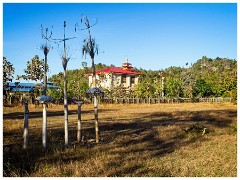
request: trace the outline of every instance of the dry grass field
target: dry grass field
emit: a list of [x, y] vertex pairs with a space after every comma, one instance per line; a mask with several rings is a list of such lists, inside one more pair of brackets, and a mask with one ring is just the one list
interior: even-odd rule
[[64, 121], [63, 106], [48, 107], [48, 148], [45, 153], [42, 149], [41, 139], [42, 123], [42, 108], [29, 107], [29, 145], [27, 150], [23, 150], [23, 107], [9, 108], [3, 107], [3, 176], [16, 176], [47, 177], [65, 176], [76, 177], [80, 176], [87, 177], [165, 177], [237, 177], [237, 105], [226, 103], [183, 103], [185, 104], [123, 105], [99, 105], [99, 120], [100, 140], [100, 144], [95, 144], [93, 140], [95, 136], [94, 127], [94, 118], [92, 105], [82, 105], [82, 118], [84, 142], [80, 144], [77, 143], [77, 105], [73, 105], [69, 106], [69, 140], [70, 144], [68, 148], [64, 148]]

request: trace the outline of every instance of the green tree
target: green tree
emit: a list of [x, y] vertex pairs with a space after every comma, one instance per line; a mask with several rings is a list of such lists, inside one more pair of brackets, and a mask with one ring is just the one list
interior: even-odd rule
[[165, 91], [166, 97], [175, 98], [173, 97], [177, 98], [175, 97], [181, 97], [182, 93], [182, 83], [179, 78], [171, 77], [167, 77], [166, 80], [165, 87]]
[[[23, 75], [17, 76], [17, 79], [31, 80], [35, 81], [39, 81], [43, 80], [44, 76], [44, 61], [43, 59], [39, 59], [39, 57], [40, 56], [36, 55], [30, 60], [32, 61], [27, 61], [27, 67], [28, 68], [24, 69], [25, 74]], [[47, 69], [48, 71], [48, 66]]]
[[199, 80], [197, 80], [195, 86], [193, 88], [193, 93], [195, 97], [206, 97], [210, 96], [212, 91], [211, 86], [212, 85], [210, 85], [205, 82], [205, 80], [201, 79]]
[[[68, 98], [78, 98], [78, 99], [82, 98], [86, 98], [86, 92], [89, 88], [88, 81], [88, 77], [85, 75], [89, 73], [90, 73], [90, 68], [83, 68], [85, 69], [67, 70], [67, 79], [68, 85], [67, 83], [68, 94]], [[63, 93], [63, 87], [64, 87], [62, 79], [63, 79], [63, 73], [59, 72], [61, 73], [51, 76], [48, 80], [54, 83], [54, 85], [58, 86]]]
[[163, 72], [159, 72], [159, 73], [154, 79], [153, 85], [154, 91], [154, 96], [160, 98], [160, 97], [164, 97], [164, 87], [165, 79], [164, 74]]
[[193, 87], [196, 82], [195, 77], [195, 75], [192, 69], [190, 68], [188, 68], [182, 71], [180, 79], [182, 83], [182, 89], [183, 97], [188, 98], [193, 98]]
[[13, 66], [13, 64], [12, 64], [8, 61], [6, 57], [3, 57], [3, 82], [7, 82], [11, 81], [12, 83], [13, 77], [13, 76], [15, 69]]
[[[15, 69], [13, 66], [13, 64], [12, 64], [8, 61], [6, 57], [3, 57], [3, 82], [7, 83], [3, 85], [6, 86], [8, 86], [8, 83], [6, 82], [12, 82], [13, 78], [13, 76]], [[8, 91], [3, 88], [4, 101], [5, 99], [7, 104], [8, 103], [12, 101], [9, 99], [11, 98]]]
[[137, 85], [135, 85], [133, 91], [133, 95], [138, 98], [145, 98], [154, 97], [154, 93], [156, 92], [154, 81], [154, 72], [152, 71], [141, 71], [140, 73], [142, 74]]
[[[237, 79], [237, 61], [235, 60], [224, 58], [217, 57], [216, 59], [206, 58], [208, 57], [204, 56], [195, 63], [193, 65], [191, 69], [193, 72], [195, 77], [195, 81], [204, 80], [207, 85], [211, 87], [211, 92], [207, 93], [208, 94], [203, 96], [224, 97], [232, 97], [236, 97]], [[196, 94], [196, 88], [195, 90], [195, 96]], [[203, 95], [202, 93], [198, 95]]]
[[48, 96], [51, 96], [53, 100], [54, 100], [56, 104], [59, 104], [61, 99], [63, 99], [63, 95], [64, 97], [63, 92], [61, 89], [58, 90], [50, 88], [47, 88], [47, 92]]

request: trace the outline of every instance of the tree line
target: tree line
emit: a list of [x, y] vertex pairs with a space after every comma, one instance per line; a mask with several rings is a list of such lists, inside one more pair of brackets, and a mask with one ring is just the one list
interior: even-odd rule
[[[147, 98], [189, 98], [212, 97], [228, 97], [237, 98], [237, 61], [233, 59], [223, 58], [218, 57], [214, 59], [204, 56], [192, 64], [186, 63], [186, 67], [177, 67], [173, 66], [168, 68], [154, 71], [141, 68], [140, 69], [134, 68], [134, 70], [140, 73], [139, 82], [131, 91], [126, 91], [124, 87], [120, 84], [116, 87], [108, 89], [103, 88], [105, 93], [104, 97], [109, 98], [122, 98], [126, 97]], [[68, 99], [75, 99], [88, 98], [85, 92], [89, 89], [88, 76], [85, 75], [93, 72], [91, 67], [85, 67], [73, 70], [67, 70], [67, 79]], [[24, 75], [18, 75], [16, 79], [35, 80], [43, 81], [43, 65], [44, 61], [40, 59], [36, 54], [30, 61], [27, 61], [26, 67]], [[54, 89], [48, 89], [46, 93], [55, 100], [59, 100], [63, 98], [63, 73], [61, 72], [48, 78], [48, 81], [52, 82], [61, 89], [58, 90]], [[14, 65], [5, 57], [3, 57], [3, 82], [7, 82], [12, 81], [14, 72]], [[96, 71], [102, 69], [115, 65], [107, 65], [99, 63], [95, 65]], [[35, 93], [39, 93], [39, 87]]]
[[[105, 93], [104, 97], [109, 98], [122, 98], [126, 97], [147, 98], [153, 97], [160, 98], [191, 98], [214, 97], [231, 97], [235, 99], [237, 98], [237, 61], [233, 59], [223, 58], [218, 57], [214, 59], [204, 56], [195, 63], [190, 65], [186, 62], [186, 67], [177, 67], [173, 66], [165, 69], [155, 71], [135, 68], [133, 69], [141, 74], [137, 85], [130, 91], [126, 91], [124, 87], [120, 84], [116, 87], [108, 89], [103, 88]], [[90, 67], [85, 67], [87, 68], [72, 70], [68, 70], [68, 93], [71, 98], [86, 98], [86, 91], [88, 88], [88, 76], [85, 75], [92, 72]], [[62, 88], [62, 72], [49, 78], [50, 81], [56, 83], [54, 84]], [[97, 70], [103, 69], [111, 66], [100, 63], [95, 65]]]
[[150, 97], [156, 97], [181, 98], [222, 97], [228, 97], [237, 98], [237, 61], [232, 59], [218, 57], [214, 59], [204, 56], [195, 63], [190, 65], [186, 64], [187, 67], [170, 67], [163, 70], [155, 71], [139, 69], [142, 75], [140, 78], [140, 83], [135, 87], [134, 92], [134, 96], [143, 98]]

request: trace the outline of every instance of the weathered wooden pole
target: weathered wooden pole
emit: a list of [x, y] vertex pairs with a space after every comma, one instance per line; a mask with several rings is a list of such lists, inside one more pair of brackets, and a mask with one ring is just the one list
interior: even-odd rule
[[91, 26], [89, 21], [87, 17], [84, 17], [82, 14], [81, 22], [83, 20], [87, 28], [86, 28], [88, 31], [88, 40], [84, 40], [84, 45], [82, 50], [82, 54], [89, 54], [92, 60], [92, 88], [88, 90], [90, 94], [93, 94], [94, 98], [94, 108], [95, 124], [96, 142], [97, 143], [99, 143], [99, 137], [98, 118], [98, 106], [97, 95], [98, 93], [100, 94], [104, 92], [98, 88], [97, 89], [96, 78], [96, 72], [95, 68], [94, 61], [95, 54], [98, 54], [99, 49], [97, 43], [96, 45], [95, 39], [93, 39], [90, 32], [90, 28], [96, 24], [97, 22], [93, 25]]
[[40, 96], [36, 98], [39, 102], [40, 103], [42, 104], [43, 108], [43, 116], [42, 131], [42, 141], [43, 149], [46, 150], [47, 146], [47, 103], [52, 101], [52, 98], [49, 96], [43, 95], [41, 96]]
[[[95, 127], [96, 141], [97, 145], [99, 142], [99, 133], [98, 118], [98, 106], [97, 95], [98, 94], [94, 93], [94, 111], [95, 123]], [[96, 86], [96, 74], [94, 62], [94, 59], [92, 59], [92, 63], [93, 75], [93, 88], [97, 87]]]
[[67, 87], [67, 82], [66, 75], [67, 77], [66, 73], [67, 74], [66, 70], [67, 66], [67, 61], [68, 63], [66, 56], [66, 45], [65, 41], [66, 41], [65, 35], [66, 21], [64, 21], [64, 41], [63, 39], [64, 43], [64, 54], [62, 59], [62, 63], [64, 71], [64, 99], [64, 113], [65, 123], [64, 127], [65, 141], [65, 146], [66, 148], [69, 144], [68, 137], [68, 105], [67, 98], [68, 100]]
[[25, 149], [27, 149], [29, 139], [29, 135], [28, 130], [29, 130], [28, 125], [29, 124], [28, 119], [29, 112], [28, 107], [28, 103], [26, 99], [24, 98], [23, 97], [24, 109], [24, 129], [23, 136], [24, 140], [23, 147]]
[[82, 102], [80, 102], [82, 101], [78, 102], [78, 118], [77, 133], [77, 139], [78, 143], [81, 143], [82, 134], [82, 130], [81, 117], [81, 110]]
[[46, 104], [44, 101], [43, 106], [43, 117], [42, 132], [42, 141], [43, 149], [45, 150], [47, 147], [47, 115]]
[[47, 146], [47, 102], [50, 101], [51, 101], [51, 97], [48, 97], [47, 94], [47, 56], [49, 52], [50, 48], [51, 47], [47, 45], [49, 44], [47, 43], [51, 37], [52, 33], [52, 31], [48, 37], [48, 28], [45, 29], [45, 36], [43, 32], [43, 28], [41, 25], [42, 29], [42, 38], [46, 40], [45, 44], [42, 46], [42, 50], [43, 50], [45, 56], [44, 65], [44, 80], [43, 95], [41, 99], [41, 101], [43, 108], [43, 113], [42, 130], [42, 141], [43, 149], [46, 150]]
[[65, 34], [66, 22], [65, 20], [64, 22], [64, 38], [62, 39], [52, 39], [55, 40], [59, 40], [59, 42], [63, 42], [64, 44], [63, 54], [62, 59], [62, 65], [64, 70], [63, 74], [64, 82], [64, 124], [64, 135], [65, 143], [65, 147], [68, 147], [69, 143], [68, 134], [68, 103], [67, 98], [68, 100], [67, 87], [67, 64], [70, 59], [70, 58], [67, 57], [66, 46], [66, 41], [72, 39], [76, 38], [77, 37], [70, 38], [66, 38]]
[[92, 87], [94, 88], [90, 88], [88, 91], [87, 89], [87, 94], [89, 94], [93, 95], [94, 99], [94, 112], [95, 126], [96, 142], [97, 143], [99, 143], [99, 133], [98, 118], [98, 104], [97, 95], [103, 95], [104, 93], [105, 92], [101, 89], [97, 87]]
[[[97, 145], [99, 142], [99, 134], [98, 119], [98, 106], [97, 95], [98, 94], [94, 93], [94, 111], [95, 123], [95, 127], [96, 141]], [[92, 86], [94, 89], [96, 86], [96, 73], [94, 61], [94, 53], [92, 53], [91, 57], [92, 59], [92, 68], [93, 72], [92, 81], [93, 81]], [[90, 29], [88, 29], [90, 44], [90, 48], [92, 51], [93, 52], [94, 50], [94, 48], [90, 32]]]
[[[46, 103], [43, 103], [43, 114], [42, 131], [42, 144], [44, 149], [48, 148], [47, 147], [47, 114]], [[47, 67], [47, 55], [49, 51], [49, 49], [47, 45], [47, 40], [44, 48], [45, 61], [44, 66], [44, 82], [43, 95], [47, 96], [47, 73], [46, 75]], [[47, 28], [46, 30], [46, 37], [47, 35]]]
[[97, 97], [98, 96], [94, 95], [94, 110], [95, 124], [95, 129], [96, 139], [96, 143], [99, 143], [99, 132], [98, 117], [98, 104]]

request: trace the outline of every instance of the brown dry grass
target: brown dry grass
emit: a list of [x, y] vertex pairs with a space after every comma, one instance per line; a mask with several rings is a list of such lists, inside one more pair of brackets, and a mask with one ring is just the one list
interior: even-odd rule
[[[162, 176], [187, 177], [232, 177], [237, 176], [237, 135], [236, 131], [237, 115], [237, 106], [232, 104], [206, 103], [190, 104], [167, 104], [145, 105], [99, 105], [99, 114], [100, 144], [97, 145], [91, 142], [95, 135], [94, 130], [93, 110], [92, 105], [83, 105], [82, 110], [83, 135], [86, 142], [79, 145], [76, 141], [77, 133], [76, 129], [77, 125], [77, 105], [73, 106], [69, 106], [69, 137], [70, 145], [68, 149], [64, 148], [64, 125], [63, 106], [48, 107], [48, 148], [47, 152], [42, 151], [41, 141], [42, 115], [42, 108], [29, 107], [30, 112], [29, 133], [30, 133], [28, 150], [23, 151], [22, 146], [23, 140], [22, 136], [23, 130], [23, 107], [11, 108], [3, 108], [3, 176], [41, 176], [45, 177], [62, 176], [86, 176], [90, 177], [103, 176], [140, 177], [145, 176], [158, 177]], [[196, 126], [200, 126], [206, 128], [206, 133], [199, 131], [192, 131], [186, 132], [185, 130]]]

